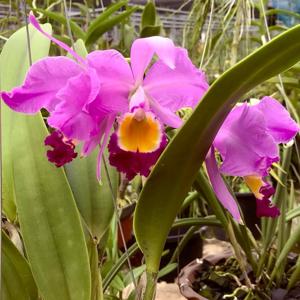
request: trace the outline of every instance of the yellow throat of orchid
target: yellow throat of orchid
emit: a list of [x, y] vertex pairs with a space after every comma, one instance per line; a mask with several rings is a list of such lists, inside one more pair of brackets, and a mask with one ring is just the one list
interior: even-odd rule
[[120, 122], [119, 127], [117, 132], [118, 138], [118, 144], [121, 149], [127, 151], [146, 153], [152, 152], [158, 149], [160, 145], [162, 137], [162, 130], [161, 125], [159, 122], [151, 112], [145, 112], [142, 108], [138, 108], [132, 113], [126, 113]]
[[265, 183], [264, 182], [261, 177], [252, 175], [254, 176], [245, 176], [244, 179], [247, 185], [252, 192], [258, 200], [263, 198], [263, 196], [260, 192], [261, 187], [263, 187]]

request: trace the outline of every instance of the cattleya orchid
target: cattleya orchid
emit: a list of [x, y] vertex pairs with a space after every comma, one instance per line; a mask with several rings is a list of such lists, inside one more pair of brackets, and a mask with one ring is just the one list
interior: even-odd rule
[[[271, 202], [270, 197], [275, 193], [274, 189], [266, 179], [269, 174], [272, 164], [279, 161], [279, 150], [278, 145], [281, 143], [287, 143], [293, 139], [299, 130], [299, 126], [290, 116], [287, 110], [276, 100], [270, 97], [265, 97], [255, 105], [250, 105], [245, 103], [232, 109], [216, 136], [206, 160], [207, 169], [214, 191], [224, 206], [232, 215], [236, 220], [240, 221], [241, 217], [237, 206], [232, 196], [224, 183], [219, 171], [225, 175], [243, 177], [246, 183], [255, 196], [257, 207], [256, 213], [258, 217], [277, 217], [280, 213], [279, 209]], [[222, 159], [222, 163], [219, 170], [215, 158], [215, 149], [217, 149]]]
[[[118, 170], [125, 173], [128, 179], [132, 179], [137, 173], [148, 177], [151, 168], [167, 144], [167, 139], [164, 130], [164, 126], [178, 128], [183, 122], [175, 112], [184, 107], [194, 107], [208, 88], [204, 73], [195, 67], [190, 60], [186, 50], [175, 46], [170, 39], [157, 36], [135, 40], [132, 45], [129, 64], [125, 58], [116, 50], [93, 51], [84, 58], [77, 55], [71, 48], [44, 32], [34, 16], [30, 13], [29, 20], [34, 27], [48, 38], [70, 53], [78, 62], [63, 56], [43, 58], [32, 65], [29, 70], [22, 86], [14, 88], [11, 92], [2, 92], [1, 96], [5, 103], [15, 111], [30, 114], [36, 113], [42, 108], [48, 109], [50, 115], [47, 120], [48, 124], [56, 130], [45, 140], [45, 144], [54, 148], [46, 153], [50, 161], [60, 166], [76, 157], [74, 150], [74, 141], [83, 142], [82, 155], [86, 156], [99, 144], [100, 150], [98, 155], [97, 176], [100, 177], [101, 160], [104, 149], [109, 141], [108, 149], [110, 153], [109, 160]], [[152, 65], [150, 63], [155, 53], [158, 58]], [[112, 127], [116, 129], [111, 135]]]

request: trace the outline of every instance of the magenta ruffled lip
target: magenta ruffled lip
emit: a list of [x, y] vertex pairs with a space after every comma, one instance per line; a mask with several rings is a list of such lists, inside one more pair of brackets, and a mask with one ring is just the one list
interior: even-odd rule
[[280, 214], [280, 209], [271, 203], [270, 199], [265, 198], [261, 200], [257, 199], [256, 200], [256, 215], [259, 217], [270, 217], [274, 218], [279, 216]]
[[74, 151], [75, 147], [71, 140], [69, 140], [63, 141], [64, 137], [62, 133], [58, 131], [54, 131], [44, 140], [44, 144], [53, 148], [53, 150], [48, 150], [47, 153], [48, 160], [56, 165], [56, 167], [60, 167], [70, 162], [75, 158], [77, 157], [77, 153]]
[[274, 218], [279, 216], [280, 215], [280, 211], [278, 207], [273, 204], [270, 199], [270, 197], [274, 195], [275, 191], [275, 189], [267, 182], [265, 182], [265, 185], [260, 188], [259, 192], [263, 195], [263, 199], [256, 199], [256, 213], [258, 217], [270, 217]]
[[112, 166], [116, 167], [117, 170], [125, 174], [128, 180], [132, 179], [139, 174], [146, 177], [150, 175], [151, 168], [156, 162], [163, 151], [167, 144], [167, 138], [165, 134], [163, 134], [162, 140], [159, 148], [151, 153], [145, 153], [126, 151], [122, 150], [118, 145], [118, 138], [116, 133], [112, 133], [108, 146], [109, 154], [109, 161]]

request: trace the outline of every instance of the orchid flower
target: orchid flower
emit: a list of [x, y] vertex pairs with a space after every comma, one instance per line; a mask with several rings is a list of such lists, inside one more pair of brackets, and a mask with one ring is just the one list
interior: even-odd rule
[[[271, 202], [270, 197], [275, 193], [274, 189], [266, 179], [270, 171], [272, 164], [279, 161], [279, 150], [278, 145], [281, 143], [287, 143], [293, 139], [299, 130], [299, 126], [290, 116], [287, 110], [276, 100], [270, 97], [265, 97], [255, 105], [250, 105], [245, 103], [232, 109], [216, 136], [206, 160], [207, 170], [214, 190], [217, 196], [224, 206], [232, 215], [236, 220], [240, 221], [241, 217], [236, 203], [227, 188], [219, 172], [225, 175], [243, 177], [246, 183], [255, 196], [257, 207], [256, 213], [258, 217], [277, 217], [280, 213], [279, 209]], [[215, 158], [215, 149], [217, 149], [222, 159], [222, 163], [219, 170]]]
[[[83, 142], [82, 155], [86, 156], [99, 144], [100, 150], [98, 155], [97, 176], [100, 177], [100, 168], [101, 158], [104, 150], [109, 140], [110, 163], [120, 171], [125, 173], [129, 180], [137, 174], [148, 176], [150, 170], [167, 144], [167, 140], [164, 129], [166, 125], [175, 128], [181, 127], [182, 121], [175, 112], [184, 107], [195, 107], [208, 87], [204, 74], [192, 64], [185, 49], [175, 46], [170, 39], [157, 36], [135, 40], [132, 45], [130, 57], [130, 63], [116, 50], [99, 50], [91, 52], [86, 58], [80, 57], [69, 47], [43, 31], [34, 16], [30, 13], [29, 20], [34, 27], [48, 38], [70, 53], [76, 60], [61, 56], [43, 58], [32, 65], [29, 70], [22, 86], [14, 88], [11, 92], [1, 92], [1, 97], [8, 106], [16, 111], [29, 114], [37, 113], [41, 108], [47, 109], [50, 115], [47, 121], [50, 126], [57, 130], [46, 139], [46, 144], [52, 146], [53, 150], [48, 150], [48, 159], [58, 166], [70, 161], [75, 157], [73, 141]], [[152, 65], [151, 62], [155, 54], [158, 58]], [[108, 140], [113, 126], [115, 130]]]

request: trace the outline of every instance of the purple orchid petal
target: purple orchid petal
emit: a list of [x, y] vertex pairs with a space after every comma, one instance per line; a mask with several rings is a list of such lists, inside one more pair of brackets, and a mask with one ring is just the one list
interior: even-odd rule
[[126, 174], [127, 179], [130, 180], [134, 178], [138, 174], [146, 177], [149, 176], [151, 167], [154, 165], [163, 151], [167, 144], [167, 139], [165, 135], [163, 137], [159, 149], [153, 152], [149, 153], [132, 152], [123, 150], [118, 146], [117, 135], [116, 133], [113, 133], [111, 137], [108, 145], [109, 153], [109, 161], [111, 165], [116, 167], [119, 172]]
[[98, 133], [96, 134], [91, 136], [88, 140], [83, 143], [83, 146], [81, 152], [81, 156], [88, 156], [95, 148], [99, 143], [100, 139], [100, 134]]
[[101, 180], [101, 173], [102, 157], [106, 146], [108, 141], [109, 135], [113, 126], [113, 125], [115, 118], [115, 114], [114, 116], [113, 114], [106, 117], [104, 129], [103, 139], [101, 143], [100, 148], [97, 159], [97, 178], [100, 182]]
[[257, 175], [266, 176], [273, 162], [275, 162], [279, 160], [278, 148], [273, 138], [268, 133], [266, 129], [266, 123], [264, 119], [264, 115], [253, 106], [248, 106], [246, 103], [241, 106], [237, 107], [232, 110], [226, 119], [218, 133], [214, 141], [214, 145], [220, 153], [223, 160], [223, 163], [220, 169], [222, 173], [233, 176], [238, 176]]
[[91, 134], [90, 138], [86, 141], [85, 140], [81, 151], [81, 156], [86, 156], [90, 154], [94, 149], [94, 148], [100, 144], [103, 136], [104, 135], [107, 123], [107, 119], [108, 115], [103, 115], [98, 121], [99, 126], [95, 129], [97, 130], [91, 132]]
[[63, 49], [65, 50], [73, 56], [76, 60], [84, 65], [85, 65], [85, 60], [81, 57], [72, 49], [67, 45], [64, 43], [53, 37], [42, 29], [39, 23], [35, 17], [32, 12], [30, 12], [29, 17], [29, 22], [40, 32], [50, 40], [55, 43]]
[[286, 143], [293, 139], [297, 133], [300, 129], [299, 125], [291, 118], [288, 112], [276, 99], [269, 97], [264, 97], [256, 106], [264, 115], [265, 120], [268, 132], [272, 135], [276, 143]]
[[246, 183], [255, 196], [256, 198], [256, 213], [257, 217], [270, 217], [274, 218], [280, 215], [280, 210], [274, 205], [272, 203], [270, 199], [274, 194], [275, 193], [275, 189], [267, 181], [260, 177], [254, 176], [247, 176], [244, 178]]
[[205, 77], [204, 73], [202, 72], [194, 66], [189, 58], [186, 50], [182, 48], [176, 48], [175, 68], [171, 68], [161, 60], [157, 61], [149, 70], [144, 80], [143, 84], [145, 91], [161, 105], [168, 108], [174, 112], [183, 107], [194, 107], [197, 105], [201, 98], [208, 88], [208, 84]]
[[261, 200], [257, 199], [256, 200], [256, 213], [257, 217], [270, 217], [275, 218], [279, 216], [280, 214], [280, 210], [274, 205], [272, 203], [269, 199], [265, 198]]
[[92, 114], [85, 111], [86, 102], [91, 102], [99, 94], [100, 84], [95, 70], [89, 68], [89, 70], [78, 75], [70, 79], [64, 88], [61, 89], [56, 95], [60, 102], [54, 111], [48, 119], [48, 124], [53, 127], [59, 129], [66, 137], [81, 140], [89, 140], [91, 133], [97, 130], [98, 124], [98, 116], [93, 116]]
[[161, 105], [153, 99], [150, 99], [150, 106], [151, 110], [155, 113], [162, 123], [163, 123], [173, 128], [179, 128], [182, 124], [183, 123], [182, 119], [168, 108]]
[[240, 213], [237, 205], [234, 199], [231, 194], [228, 190], [226, 185], [223, 180], [219, 172], [219, 171], [215, 157], [214, 149], [213, 146], [210, 149], [205, 161], [206, 162], [207, 172], [209, 176], [213, 189], [219, 200], [222, 204], [230, 213], [237, 222], [242, 223], [242, 221]]
[[66, 57], [47, 57], [36, 62], [31, 67], [22, 86], [14, 88], [11, 92], [2, 92], [1, 96], [5, 103], [11, 108], [16, 111], [31, 114], [37, 113], [41, 108], [45, 108], [49, 111], [53, 110], [59, 101], [56, 97], [57, 92], [63, 87], [64, 87], [69, 79], [81, 73], [82, 69], [79, 65], [72, 60]]
[[54, 149], [52, 150], [48, 150], [47, 153], [48, 160], [56, 165], [56, 167], [60, 167], [70, 162], [75, 158], [77, 157], [77, 153], [74, 151], [75, 147], [71, 140], [64, 140], [64, 137], [62, 133], [58, 131], [53, 131], [50, 135], [46, 137], [45, 142], [44, 140], [45, 145], [50, 146]]
[[140, 86], [132, 96], [131, 96], [129, 104], [129, 111], [131, 112], [136, 108], [142, 108], [147, 111], [149, 110], [149, 102], [146, 95], [145, 94], [144, 89]]
[[256, 200], [256, 213], [258, 217], [276, 217], [281, 214], [280, 213], [279, 209], [271, 203], [270, 197], [274, 195], [275, 191], [271, 184], [269, 184], [266, 180], [259, 176], [255, 176], [251, 175], [253, 176], [245, 176], [244, 179], [247, 185], [251, 191], [255, 196]]
[[152, 58], [155, 53], [165, 64], [171, 68], [175, 68], [175, 51], [176, 47], [170, 39], [158, 36], [154, 36], [152, 37], [136, 39], [132, 44], [130, 57], [131, 59], [131, 65], [134, 77], [138, 86], [142, 82], [144, 73]]
[[130, 66], [123, 56], [117, 50], [105, 50], [103, 51], [92, 51], [87, 57], [88, 65], [96, 70], [101, 84], [101, 88], [98, 99], [90, 105], [90, 110], [100, 110], [108, 112], [124, 112], [128, 111], [128, 101], [129, 93], [134, 89], [134, 81]]

